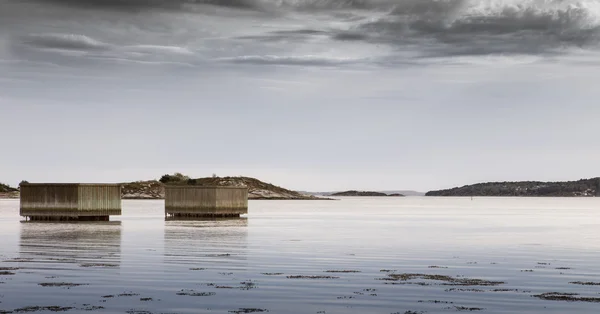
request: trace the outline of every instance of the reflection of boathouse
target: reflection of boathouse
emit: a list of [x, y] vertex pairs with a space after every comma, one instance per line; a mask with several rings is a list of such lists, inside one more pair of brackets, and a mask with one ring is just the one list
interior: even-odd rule
[[165, 220], [164, 239], [164, 264], [169, 266], [167, 271], [189, 270], [191, 268], [217, 268], [229, 271], [236, 269], [247, 269], [248, 219], [244, 217], [239, 218], [191, 219], [173, 217]]
[[32, 220], [93, 220], [108, 221], [110, 215], [121, 215], [121, 187], [117, 184], [76, 184], [69, 183], [65, 184], [55, 183], [28, 183], [20, 185], [20, 215], [28, 217]]
[[71, 269], [116, 269], [120, 267], [121, 261], [121, 238], [122, 227], [120, 221], [100, 222], [67, 223], [59, 222], [28, 222], [22, 221], [20, 228], [20, 252], [19, 257], [16, 261], [26, 262], [34, 267], [31, 263], [35, 263], [37, 267], [42, 267], [45, 271]]
[[187, 186], [167, 186], [165, 189], [165, 216], [182, 217], [238, 217], [242, 214], [248, 214], [248, 191], [246, 187], [225, 187]]

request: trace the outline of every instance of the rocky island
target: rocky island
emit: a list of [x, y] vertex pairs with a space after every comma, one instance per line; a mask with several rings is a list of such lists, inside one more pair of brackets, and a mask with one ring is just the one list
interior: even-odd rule
[[529, 181], [509, 182], [495, 182], [481, 183], [448, 189], [432, 191], [427, 192], [425, 196], [531, 196], [529, 197], [540, 196], [569, 197], [584, 196], [600, 196], [600, 177], [584, 179], [576, 181], [552, 182]]
[[219, 177], [215, 176], [200, 178], [191, 178], [180, 173], [176, 173], [172, 175], [163, 175], [159, 180], [139, 181], [122, 184], [122, 199], [160, 199], [164, 198], [164, 185], [186, 185], [209, 186], [229, 186], [248, 187], [248, 199], [281, 200], [323, 200], [328, 199], [305, 194], [290, 190], [253, 178], [240, 176], [238, 177]]
[[19, 190], [16, 188], [11, 187], [8, 185], [1, 183], [0, 184], [0, 198], [19, 198]]
[[392, 194], [388, 194], [380, 192], [368, 191], [361, 191], [351, 190], [349, 191], [339, 192], [331, 194], [329, 195], [334, 196], [355, 196], [372, 197], [377, 196], [377, 197], [381, 196], [385, 197], [390, 196], [399, 197], [404, 196], [404, 195], [397, 193]]

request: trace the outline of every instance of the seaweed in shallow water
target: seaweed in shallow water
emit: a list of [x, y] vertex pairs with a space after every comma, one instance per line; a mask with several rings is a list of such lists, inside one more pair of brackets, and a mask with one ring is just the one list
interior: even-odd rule
[[49, 306], [48, 306], [28, 306], [30, 307], [25, 307], [12, 310], [16, 313], [21, 313], [32, 312], [43, 311], [60, 312], [67, 311], [73, 309], [72, 307]]
[[38, 285], [45, 287], [69, 287], [67, 288], [79, 286], [90, 285], [88, 284], [81, 284], [73, 283], [61, 282], [57, 282], [55, 283], [39, 283]]
[[288, 276], [285, 278], [292, 279], [337, 279], [340, 277], [330, 276], [321, 276], [299, 275], [291, 275], [293, 276]]
[[217, 293], [213, 292], [197, 292], [193, 290], [181, 290], [175, 294], [178, 294], [176, 295], [189, 296], [213, 296]]
[[[387, 278], [380, 278], [377, 280], [398, 281], [406, 281], [416, 279], [431, 280], [436, 281], [440, 281], [445, 282], [440, 285], [463, 286], [495, 286], [500, 285], [506, 283], [501, 281], [493, 281], [480, 279], [457, 277], [453, 277], [445, 275], [429, 274], [409, 273], [397, 274], [394, 273], [390, 274], [389, 273]], [[429, 283], [415, 283], [413, 284], [426, 285], [430, 285]]]
[[598, 282], [588, 282], [576, 281], [574, 282], [568, 282], [571, 284], [583, 285], [594, 286], [600, 285], [600, 283]]
[[237, 314], [242, 313], [249, 313], [266, 312], [270, 312], [266, 309], [254, 308], [241, 308], [237, 310], [231, 310], [228, 312]]
[[542, 294], [534, 295], [532, 296], [544, 300], [560, 301], [575, 302], [585, 302], [600, 303], [600, 298], [590, 297], [578, 297], [578, 294], [574, 293], [547, 292]]

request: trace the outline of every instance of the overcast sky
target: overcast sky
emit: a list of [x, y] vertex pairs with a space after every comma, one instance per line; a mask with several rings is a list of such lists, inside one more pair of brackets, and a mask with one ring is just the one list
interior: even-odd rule
[[0, 0], [0, 181], [15, 185], [23, 179], [33, 182], [115, 182], [156, 178], [177, 171], [196, 177], [216, 175], [247, 175], [292, 189], [316, 191], [355, 189], [373, 190], [412, 189], [424, 191], [479, 182], [503, 180], [566, 180], [600, 176], [600, 52], [600, 1], [594, 0], [125, 0]]

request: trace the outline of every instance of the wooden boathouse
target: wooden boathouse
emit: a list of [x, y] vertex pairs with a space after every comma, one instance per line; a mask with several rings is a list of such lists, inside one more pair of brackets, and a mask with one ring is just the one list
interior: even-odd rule
[[80, 221], [108, 221], [110, 215], [121, 215], [121, 186], [118, 184], [92, 184], [70, 183], [24, 183], [20, 185], [20, 215], [33, 220]]
[[165, 186], [165, 217], [170, 216], [174, 218], [207, 217], [238, 217], [242, 214], [248, 214], [248, 189], [244, 187], [214, 186]]

